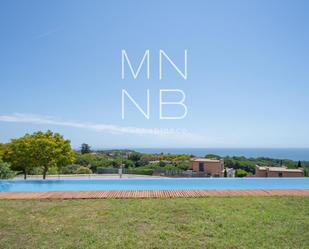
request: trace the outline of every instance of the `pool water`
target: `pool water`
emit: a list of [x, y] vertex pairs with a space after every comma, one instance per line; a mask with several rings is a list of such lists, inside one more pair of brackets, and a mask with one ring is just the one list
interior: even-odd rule
[[80, 180], [0, 180], [0, 192], [28, 192], [61, 191], [79, 191], [112, 190], [181, 190], [204, 189], [309, 189], [309, 178], [150, 178], [136, 179], [102, 179]]

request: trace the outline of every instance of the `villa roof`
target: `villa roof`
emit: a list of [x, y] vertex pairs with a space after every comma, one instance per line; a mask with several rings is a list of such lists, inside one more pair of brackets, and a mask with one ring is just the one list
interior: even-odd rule
[[215, 159], [201, 158], [194, 158], [192, 159], [191, 160], [191, 161], [202, 162], [220, 162], [220, 160], [219, 159]]
[[303, 172], [303, 170], [301, 169], [289, 169], [286, 167], [285, 166], [281, 167], [276, 167], [262, 166], [258, 166], [257, 164], [258, 169], [261, 170], [266, 170], [274, 172]]
[[269, 167], [269, 169], [268, 167], [269, 171], [273, 171], [282, 172], [282, 171], [289, 172], [302, 172], [302, 169], [290, 169], [282, 167]]

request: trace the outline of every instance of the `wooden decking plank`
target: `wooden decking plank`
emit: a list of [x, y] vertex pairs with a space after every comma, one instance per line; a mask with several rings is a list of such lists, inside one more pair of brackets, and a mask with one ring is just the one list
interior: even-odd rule
[[118, 191], [114, 190], [92, 191], [63, 191], [55, 192], [57, 191], [49, 192], [0, 192], [0, 199], [83, 199], [106, 198], [178, 198], [185, 197], [183, 198], [196, 197], [221, 196], [309, 196], [309, 189], [301, 189], [297, 190], [293, 189], [282, 189], [274, 190], [258, 189], [253, 190], [122, 190]]

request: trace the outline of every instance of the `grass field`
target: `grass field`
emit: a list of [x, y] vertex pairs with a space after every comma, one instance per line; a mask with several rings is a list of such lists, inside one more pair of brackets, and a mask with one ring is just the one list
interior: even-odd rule
[[0, 248], [7, 249], [20, 248], [29, 248], [33, 249], [42, 248], [135, 248], [240, 248], [298, 248], [309, 248], [309, 197], [210, 197], [208, 198], [154, 199], [115, 199], [81, 200], [54, 200], [50, 201], [30, 200], [0, 200]]

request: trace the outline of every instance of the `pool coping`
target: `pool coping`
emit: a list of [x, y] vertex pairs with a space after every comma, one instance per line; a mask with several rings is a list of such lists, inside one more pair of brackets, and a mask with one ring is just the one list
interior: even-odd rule
[[140, 198], [185, 198], [217, 196], [309, 196], [309, 189], [254, 189], [241, 190], [115, 190], [93, 191], [61, 191], [39, 192], [0, 192], [0, 200], [7, 199], [105, 199], [110, 198], [117, 199]]

